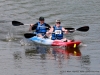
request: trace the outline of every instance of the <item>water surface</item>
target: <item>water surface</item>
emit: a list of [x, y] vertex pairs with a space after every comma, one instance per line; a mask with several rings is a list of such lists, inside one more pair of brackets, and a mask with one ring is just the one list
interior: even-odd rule
[[[100, 34], [99, 36], [100, 30], [100, 25], [99, 27], [100, 19], [100, 1], [98, 0], [50, 0], [23, 0], [0, 0], [0, 18], [1, 16], [0, 23], [0, 70], [0, 74], [5, 75], [53, 75], [79, 75], [99, 75], [100, 73], [100, 66], [99, 68], [100, 62], [99, 58], [100, 56], [100, 38]], [[26, 24], [36, 23], [41, 15], [45, 17], [45, 21], [51, 25], [52, 27], [54, 24], [56, 19], [61, 19], [62, 25], [62, 26], [67, 27], [73, 27], [77, 29], [78, 28], [86, 25], [90, 27], [90, 30], [88, 32], [84, 32], [76, 31], [74, 33], [70, 33], [64, 36], [68, 38], [73, 38], [76, 40], [81, 40], [84, 45], [78, 49], [74, 50], [72, 49], [64, 51], [61, 47], [60, 52], [53, 51], [53, 48], [49, 47], [38, 46], [40, 47], [36, 49], [35, 45], [31, 46], [24, 45], [23, 47], [20, 42], [20, 41], [24, 39], [24, 38], [23, 34], [29, 32], [28, 30], [29, 26], [22, 26], [14, 27], [11, 22], [14, 20], [16, 20]]]

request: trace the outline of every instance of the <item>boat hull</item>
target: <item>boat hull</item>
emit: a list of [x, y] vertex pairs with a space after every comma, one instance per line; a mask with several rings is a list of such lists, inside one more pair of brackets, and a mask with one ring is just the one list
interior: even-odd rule
[[54, 41], [52, 44], [52, 46], [65, 46], [72, 47], [76, 47], [80, 45], [81, 41], [76, 41], [70, 42], [66, 42]]
[[42, 38], [35, 36], [29, 39], [30, 40], [37, 43], [45, 45], [57, 46], [61, 46], [74, 47], [74, 48], [80, 45], [81, 41], [77, 41], [69, 42], [63, 42], [59, 40], [59, 41], [48, 39]]

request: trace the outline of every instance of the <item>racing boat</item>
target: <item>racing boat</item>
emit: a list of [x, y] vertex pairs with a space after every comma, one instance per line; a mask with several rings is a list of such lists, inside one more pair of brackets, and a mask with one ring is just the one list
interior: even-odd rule
[[[35, 35], [32, 33], [27, 33], [23, 35], [25, 36], [23, 37], [27, 38], [32, 41], [38, 43], [46, 45], [57, 46], [61, 46], [74, 47], [74, 48], [80, 45], [81, 41], [77, 41], [65, 42], [60, 41], [52, 40], [48, 38], [45, 38], [37, 37], [35, 33]], [[78, 31], [87, 32], [89, 30], [89, 26], [84, 26], [76, 29], [74, 28], [64, 28], [66, 29], [70, 32], [73, 33], [74, 31]], [[27, 25], [31, 25], [29, 24], [25, 24], [21, 22], [17, 21], [12, 21], [12, 25], [15, 26]], [[33, 27], [32, 30], [36, 29], [37, 28]]]
[[[29, 39], [29, 40], [39, 44], [47, 45], [54, 46], [63, 46], [70, 47], [74, 47], [74, 48], [79, 46], [81, 42], [82, 41], [76, 41], [64, 42], [60, 40], [52, 40], [48, 38], [43, 38], [35, 36], [32, 37], [27, 39]], [[28, 36], [27, 37], [31, 37], [29, 36], [26, 35], [28, 35], [30, 34], [33, 35], [35, 34], [27, 33], [23, 35], [26, 37], [26, 36]]]

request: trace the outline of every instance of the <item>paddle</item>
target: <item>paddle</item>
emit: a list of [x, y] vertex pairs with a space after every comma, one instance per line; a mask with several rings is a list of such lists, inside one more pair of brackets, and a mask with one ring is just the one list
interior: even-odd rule
[[12, 21], [12, 25], [15, 26], [26, 25], [31, 25], [29, 24], [24, 24], [18, 21]]
[[66, 29], [70, 32], [79, 31], [85, 32], [89, 30], [89, 26], [84, 26], [76, 29], [74, 28], [64, 28]]
[[[80, 31], [81, 31], [85, 32], [89, 30], [89, 26], [84, 26], [77, 29], [73, 28], [64, 28], [66, 29], [70, 32], [74, 32], [75, 30]], [[31, 25], [29, 24], [25, 24], [18, 21], [12, 21], [12, 25], [14, 26], [27, 25]], [[33, 25], [32, 30], [35, 30], [37, 28], [34, 26]], [[50, 29], [48, 28], [47, 28], [48, 30]]]
[[[21, 22], [17, 21], [12, 21], [12, 25], [15, 26], [27, 25], [31, 25], [29, 24], [25, 24]], [[36, 26], [34, 26], [33, 25], [32, 30], [35, 30], [36, 28]], [[49, 28], [45, 28], [48, 30], [49, 30]]]
[[34, 36], [36, 36], [36, 34], [30, 33], [25, 33], [24, 36], [26, 38], [30, 38]]
[[[79, 31], [85, 32], [89, 30], [89, 26], [84, 26], [77, 29], [73, 28], [65, 28], [73, 32], [76, 30]], [[30, 37], [36, 36], [36, 34], [30, 33], [25, 33], [24, 36], [26, 38], [32, 38]]]

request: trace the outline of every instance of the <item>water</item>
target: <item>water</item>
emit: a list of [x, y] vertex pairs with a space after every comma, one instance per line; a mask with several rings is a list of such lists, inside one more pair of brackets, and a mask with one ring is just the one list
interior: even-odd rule
[[[100, 30], [100, 25], [99, 27], [100, 21], [100, 1], [98, 0], [23, 0], [0, 0], [0, 18], [1, 16], [0, 23], [0, 70], [0, 74], [5, 75], [53, 75], [79, 75], [99, 75], [100, 73], [100, 66], [99, 68], [100, 62], [99, 58], [100, 56], [100, 38], [100, 34], [99, 36]], [[14, 20], [16, 20], [26, 24], [36, 23], [41, 15], [45, 17], [45, 21], [51, 25], [52, 27], [54, 24], [56, 19], [61, 19], [62, 22], [62, 26], [67, 27], [73, 27], [77, 29], [78, 28], [82, 26], [86, 26], [86, 25], [90, 27], [90, 29], [88, 32], [84, 32], [76, 31], [67, 35], [64, 35], [68, 38], [73, 38], [76, 40], [81, 40], [83, 44], [83, 46], [78, 49], [72, 50], [74, 49], [66, 49], [67, 52], [65, 52], [65, 49], [60, 48], [62, 49], [55, 51], [52, 50], [56, 48], [49, 47], [39, 46], [39, 48], [35, 47], [37, 45], [31, 46], [26, 44], [22, 45], [21, 45], [20, 41], [24, 39], [23, 35], [25, 33], [29, 32], [28, 30], [29, 26], [20, 26], [14, 27], [11, 22]], [[26, 41], [24, 40], [25, 43]]]

